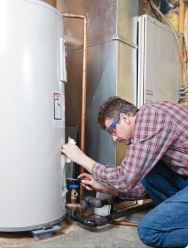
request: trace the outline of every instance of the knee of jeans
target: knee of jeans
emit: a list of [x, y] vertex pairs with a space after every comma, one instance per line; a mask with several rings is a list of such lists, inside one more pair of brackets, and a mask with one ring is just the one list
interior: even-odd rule
[[145, 244], [152, 247], [160, 247], [161, 244], [160, 235], [159, 231], [158, 231], [154, 229], [149, 227], [145, 221], [141, 221], [138, 225], [137, 229], [138, 235], [141, 241]]

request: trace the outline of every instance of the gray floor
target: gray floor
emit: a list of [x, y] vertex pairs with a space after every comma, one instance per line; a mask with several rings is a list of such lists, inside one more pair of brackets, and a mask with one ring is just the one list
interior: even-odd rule
[[113, 225], [109, 225], [99, 229], [100, 230], [93, 231], [85, 229], [77, 224], [74, 223], [70, 225], [66, 224], [62, 225], [62, 231], [58, 234], [46, 239], [40, 240], [36, 238], [24, 236], [8, 236], [0, 237], [0, 247], [3, 248], [35, 248], [96, 248], [138, 248], [136, 247], [142, 248], [146, 247], [139, 241], [135, 227], [130, 227]]
[[[138, 237], [137, 232], [135, 227], [130, 227], [118, 225], [107, 225], [96, 230], [90, 230], [76, 223], [64, 220], [61, 225], [61, 229], [58, 233], [47, 238], [41, 239], [34, 237], [29, 234], [22, 233], [14, 234], [8, 234], [0, 233], [0, 248], [61, 248], [122, 248], [143, 248], [148, 247], [141, 243]], [[128, 218], [133, 221], [137, 221], [143, 214], [133, 214]]]
[[[111, 224], [101, 227], [97, 229], [92, 229], [86, 228], [77, 223], [76, 223], [71, 220], [66, 218], [60, 225], [61, 229], [57, 233], [52, 235], [47, 238], [40, 239], [38, 236], [34, 237], [30, 232], [26, 233], [0, 233], [0, 248], [66, 248], [145, 248], [148, 247], [141, 243], [138, 237], [136, 227], [130, 227], [119, 225], [111, 225]], [[146, 200], [143, 205], [139, 205], [132, 202], [131, 204], [127, 202], [117, 205], [117, 209], [114, 208], [115, 211], [121, 211], [122, 209], [126, 211], [125, 219], [134, 222], [138, 222], [140, 218], [147, 213], [152, 206], [152, 202], [150, 200]], [[89, 213], [86, 212], [87, 216]]]

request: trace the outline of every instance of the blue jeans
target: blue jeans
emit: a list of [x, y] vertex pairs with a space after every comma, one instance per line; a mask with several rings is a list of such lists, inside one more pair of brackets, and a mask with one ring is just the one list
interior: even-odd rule
[[157, 206], [153, 209], [147, 214], [143, 217], [138, 225], [138, 234], [141, 240], [147, 245], [153, 247], [159, 247], [174, 248], [185, 247], [188, 243], [188, 177], [180, 176], [167, 167], [161, 160], [142, 181], [141, 181], [144, 187], [153, 200]]

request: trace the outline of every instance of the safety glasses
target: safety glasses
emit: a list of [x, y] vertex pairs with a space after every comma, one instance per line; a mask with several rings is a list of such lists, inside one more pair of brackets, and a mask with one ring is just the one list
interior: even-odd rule
[[108, 133], [113, 134], [115, 132], [116, 126], [120, 119], [120, 115], [117, 115], [119, 116], [115, 118], [111, 124], [106, 130]]

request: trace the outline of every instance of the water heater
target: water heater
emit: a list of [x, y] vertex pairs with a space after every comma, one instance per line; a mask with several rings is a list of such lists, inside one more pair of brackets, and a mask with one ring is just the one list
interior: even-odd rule
[[60, 221], [65, 215], [65, 190], [62, 191], [65, 183], [64, 161], [60, 154], [60, 149], [64, 139], [65, 132], [64, 115], [64, 83], [66, 79], [65, 67], [62, 17], [56, 9], [43, 2], [35, 0], [0, 0], [0, 117], [1, 115], [0, 125], [0, 231], [23, 231], [41, 228], [51, 225]]

